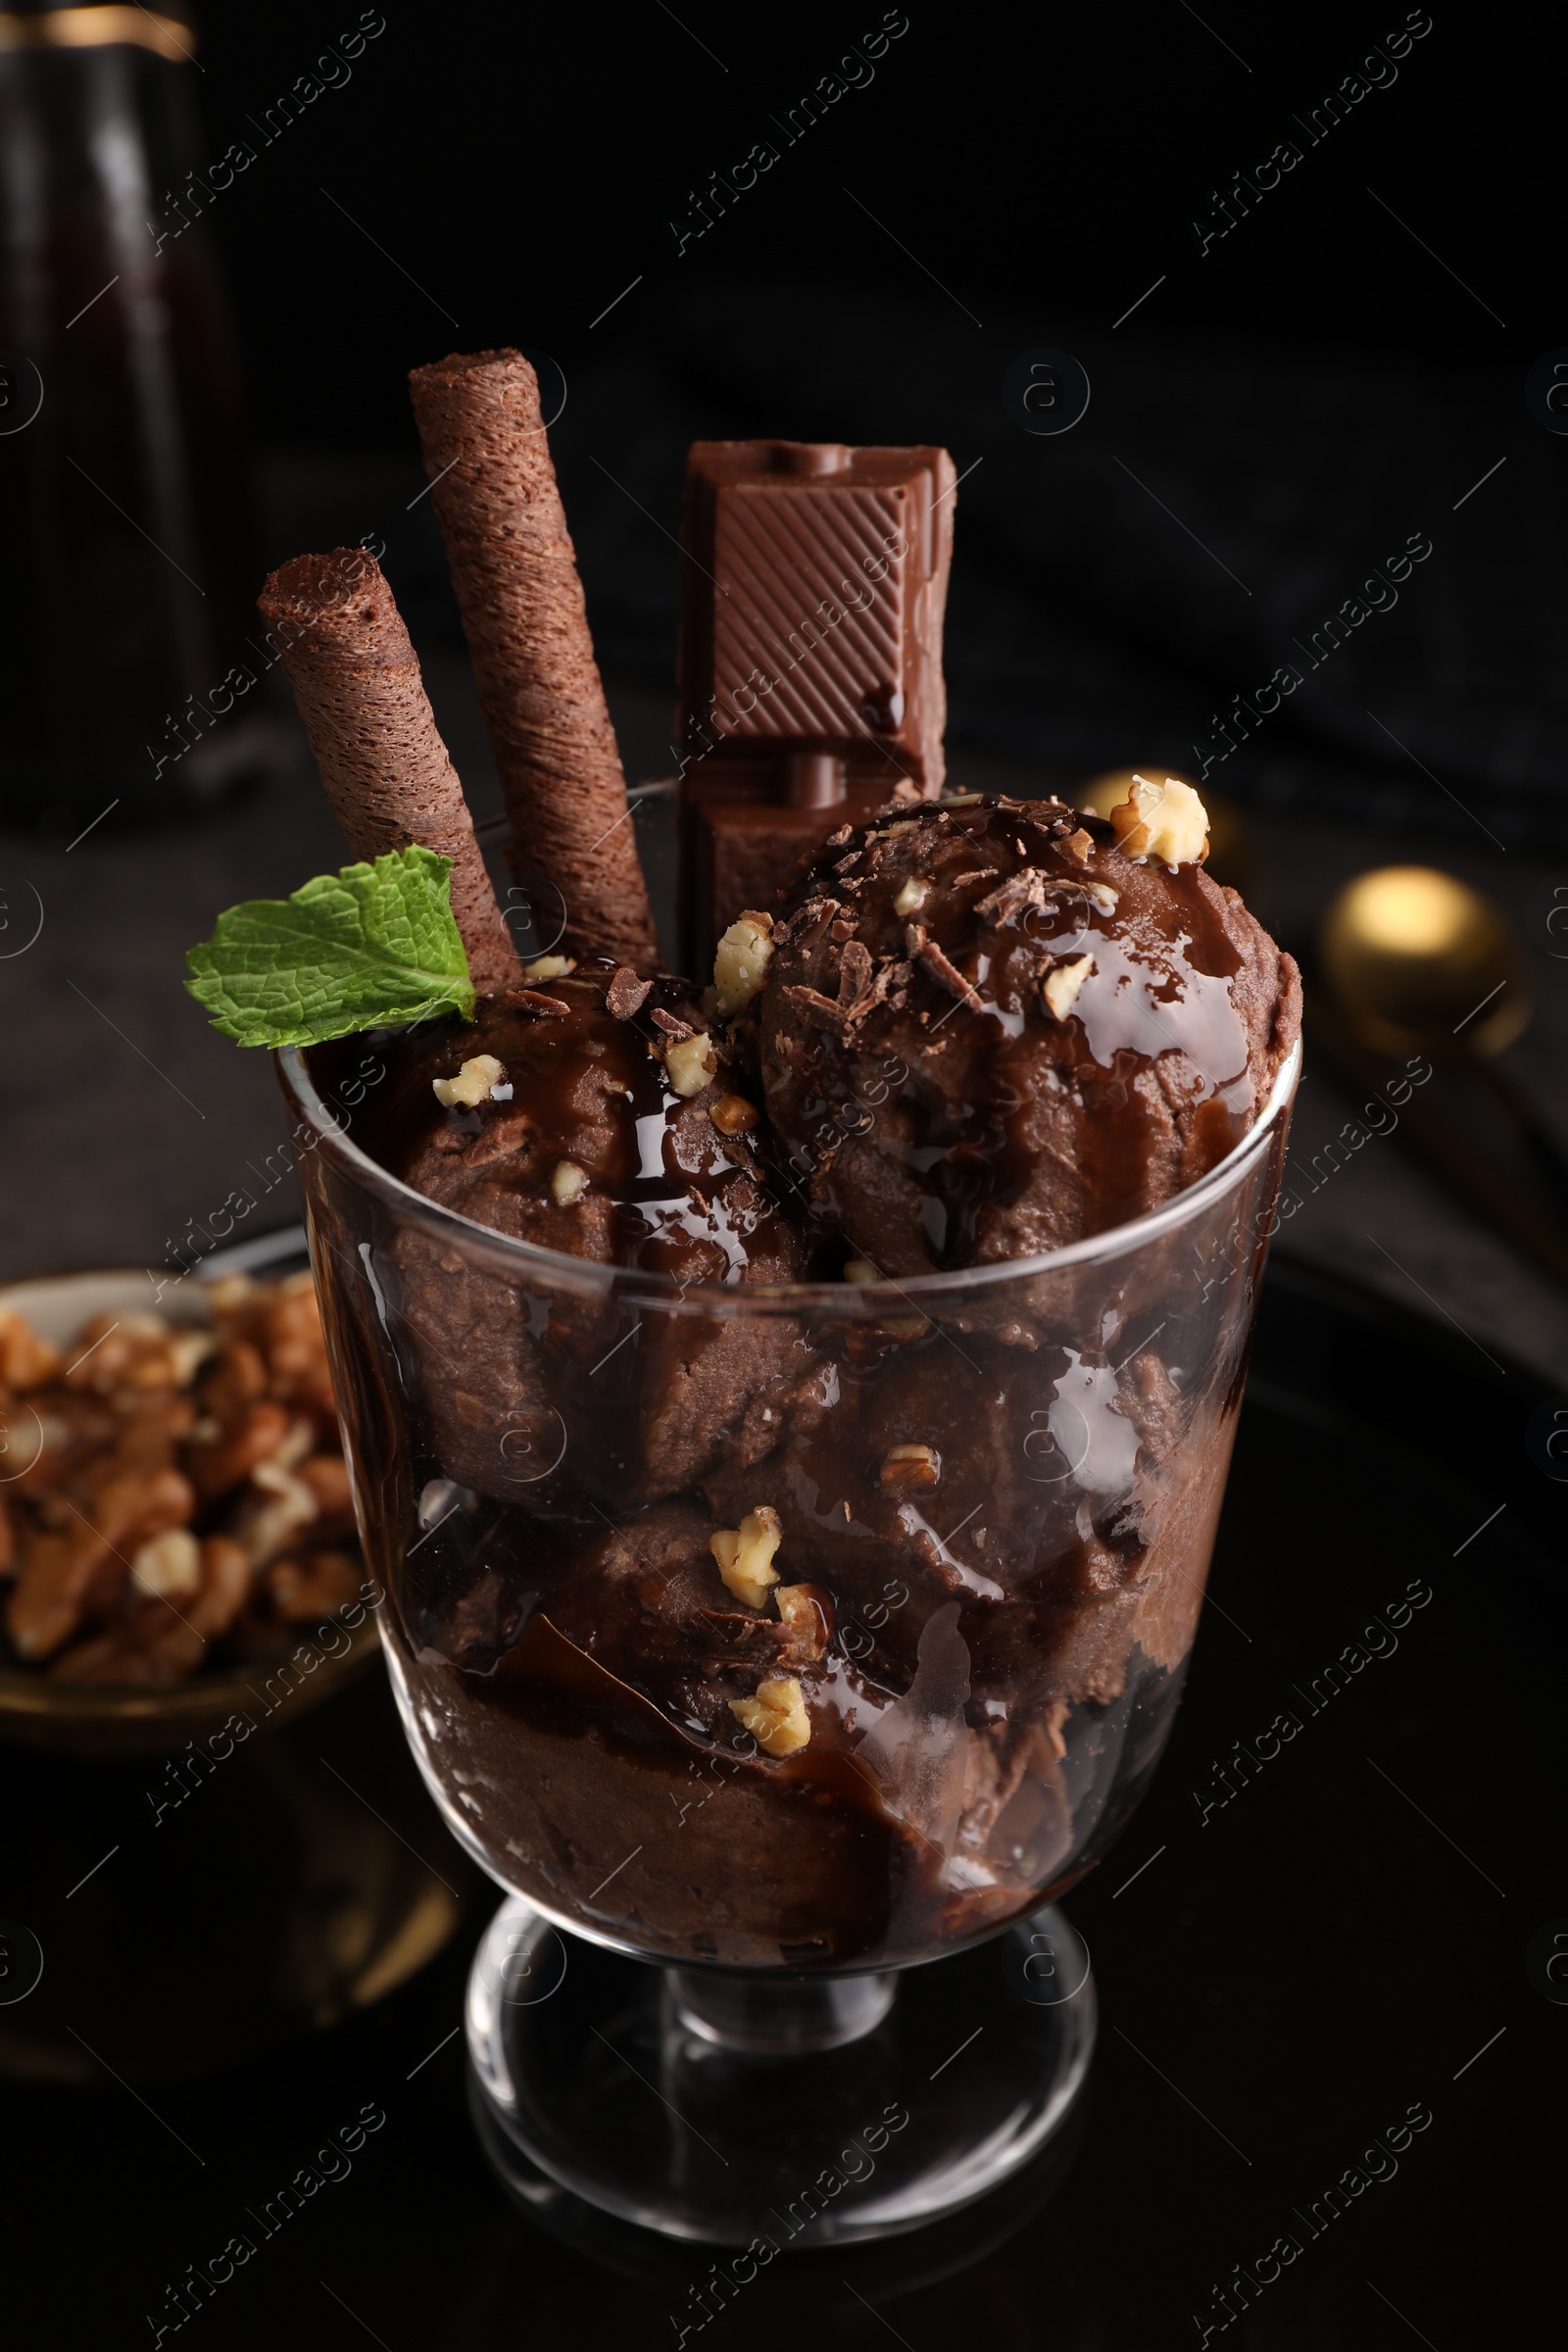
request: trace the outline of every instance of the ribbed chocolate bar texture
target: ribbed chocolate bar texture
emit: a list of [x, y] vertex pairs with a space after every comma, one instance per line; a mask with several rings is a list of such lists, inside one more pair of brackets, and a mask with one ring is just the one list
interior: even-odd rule
[[767, 907], [793, 880], [802, 857], [848, 815], [862, 815], [897, 791], [933, 798], [944, 780], [942, 629], [953, 531], [955, 466], [945, 450], [760, 440], [695, 443], [689, 451], [684, 517], [679, 725], [685, 851], [684, 955], [694, 971], [706, 971], [714, 939], [744, 906]]

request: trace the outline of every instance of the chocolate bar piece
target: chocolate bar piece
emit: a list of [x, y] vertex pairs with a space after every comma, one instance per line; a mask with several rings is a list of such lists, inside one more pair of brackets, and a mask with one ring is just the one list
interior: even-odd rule
[[694, 443], [688, 455], [679, 674], [684, 961], [699, 978], [710, 970], [715, 939], [745, 906], [766, 909], [795, 877], [801, 858], [846, 818], [861, 819], [895, 793], [933, 798], [943, 784], [945, 699], [940, 647], [953, 530], [955, 468], [946, 450], [765, 441]]

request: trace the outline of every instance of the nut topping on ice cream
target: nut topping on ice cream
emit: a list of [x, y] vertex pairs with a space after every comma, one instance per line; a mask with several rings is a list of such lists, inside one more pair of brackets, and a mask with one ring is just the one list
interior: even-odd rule
[[1207, 813], [1197, 792], [1184, 782], [1168, 777], [1159, 785], [1135, 774], [1128, 801], [1109, 811], [1121, 854], [1133, 859], [1157, 858], [1172, 866], [1204, 859], [1208, 851]]
[[430, 1082], [436, 1099], [445, 1108], [473, 1107], [496, 1094], [497, 1087], [504, 1085], [506, 1078], [505, 1066], [494, 1054], [483, 1054], [465, 1060], [456, 1076], [450, 1079], [437, 1077]]
[[705, 1031], [670, 1042], [665, 1049], [663, 1057], [667, 1081], [672, 1092], [683, 1099], [698, 1095], [717, 1074], [717, 1063], [710, 1038]]
[[941, 1457], [936, 1448], [926, 1443], [895, 1445], [883, 1457], [879, 1473], [880, 1483], [885, 1493], [905, 1494], [936, 1488], [941, 1477]]
[[906, 1276], [1034, 1253], [1100, 1232], [1160, 1204], [1220, 1161], [1250, 1125], [1297, 1032], [1299, 989], [1295, 970], [1232, 893], [1213, 884], [1193, 859], [1204, 847], [1203, 809], [1189, 787], [1151, 788], [1118, 848], [1114, 824], [1051, 801], [929, 805], [891, 823], [845, 829], [818, 853], [774, 932], [774, 951], [757, 1007], [766, 1112], [819, 1217], [885, 1275]]
[[1042, 993], [1051, 1010], [1058, 1020], [1064, 1020], [1070, 1011], [1083, 983], [1094, 968], [1094, 958], [1087, 955], [1065, 960], [1049, 971], [1042, 985]]
[[810, 1726], [800, 1682], [794, 1678], [771, 1678], [759, 1684], [755, 1698], [730, 1701], [730, 1709], [745, 1730], [751, 1732], [767, 1754], [781, 1758], [804, 1748], [810, 1740]]
[[760, 988], [772, 951], [773, 916], [764, 912], [747, 910], [725, 931], [719, 940], [714, 960], [714, 1009], [721, 1018], [730, 1018], [752, 1001]]
[[770, 1588], [778, 1584], [778, 1571], [770, 1564], [782, 1539], [782, 1527], [777, 1512], [764, 1504], [742, 1519], [739, 1530], [719, 1530], [710, 1540], [710, 1547], [719, 1567], [720, 1576], [727, 1590], [736, 1597], [756, 1608], [763, 1607]]

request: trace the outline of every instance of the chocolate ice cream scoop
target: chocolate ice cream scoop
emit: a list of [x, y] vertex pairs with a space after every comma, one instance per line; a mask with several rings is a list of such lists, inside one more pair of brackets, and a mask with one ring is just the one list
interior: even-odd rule
[[[398, 1609], [388, 1634], [442, 1781], [482, 1850], [555, 1910], [672, 1956], [791, 1967], [925, 1953], [1008, 1918], [1104, 1848], [1150, 1769], [1179, 1692], [1224, 1482], [1259, 1247], [1251, 1221], [1219, 1196], [1138, 1250], [998, 1282], [994, 1263], [1119, 1224], [1203, 1175], [1254, 1120], [1296, 1027], [1296, 974], [1236, 901], [1200, 873], [1201, 808], [1176, 829], [1155, 786], [1104, 822], [1046, 802], [900, 806], [826, 844], [781, 919], [745, 913], [721, 945], [707, 1014], [681, 982], [604, 963], [531, 967], [527, 986], [403, 1044], [364, 1140], [374, 1157], [471, 1230], [407, 1216], [377, 1258], [376, 1326], [396, 1348], [409, 1433], [405, 1477], [423, 1531], [386, 1563]], [[986, 1262], [986, 1274], [905, 1298], [900, 1275]]]
[[[574, 966], [564, 966], [490, 1000], [470, 1026], [448, 1022], [407, 1042], [367, 1132], [367, 1147], [398, 1177], [444, 1207], [511, 1239], [605, 1266], [633, 1267], [688, 1285], [799, 1282], [812, 1271], [804, 1228], [778, 1205], [776, 1182], [758, 1150], [760, 1117], [726, 1047], [711, 1036], [683, 983], [596, 959]], [[647, 1494], [678, 1493], [727, 1445], [757, 1389], [788, 1360], [794, 1327], [777, 1324], [773, 1350], [732, 1324], [710, 1329], [698, 1309], [680, 1326], [666, 1323], [600, 1367], [624, 1335], [618, 1310], [596, 1284], [545, 1316], [519, 1281], [468, 1262], [414, 1227], [395, 1242], [402, 1322], [420, 1351], [434, 1451], [461, 1485], [512, 1500], [536, 1474], [550, 1482], [534, 1498], [593, 1489], [594, 1474], [622, 1481], [636, 1458]], [[569, 1462], [550, 1470], [570, 1424]], [[589, 1442], [583, 1432], [601, 1414], [612, 1425]]]
[[1255, 1118], [1299, 1029], [1299, 976], [1232, 891], [1215, 886], [1193, 859], [1169, 865], [1161, 852], [1202, 846], [1201, 826], [1184, 843], [1130, 806], [1120, 826], [1058, 803], [975, 800], [891, 808], [864, 827], [843, 826], [818, 852], [778, 925], [759, 1008], [761, 1077], [769, 1119], [818, 1212], [877, 1273], [905, 1276], [1032, 1254], [1099, 1233], [1157, 1206], [1222, 1160]]
[[780, 1260], [755, 1151], [758, 1116], [683, 984], [665, 977], [649, 982], [607, 960], [593, 960], [502, 994], [469, 1026], [446, 1025], [400, 1067], [386, 1118], [385, 1163], [414, 1188], [474, 1221], [546, 1250], [694, 1281], [725, 1283], [743, 1279], [755, 1250], [775, 1281], [799, 1273], [796, 1259]]

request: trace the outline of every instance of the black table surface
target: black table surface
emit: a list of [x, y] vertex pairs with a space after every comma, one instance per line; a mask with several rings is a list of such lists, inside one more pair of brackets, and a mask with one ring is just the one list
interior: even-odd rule
[[[1525, 2157], [1529, 2117], [1548, 2115], [1564, 2049], [1568, 1899], [1554, 1821], [1561, 1783], [1562, 1487], [1552, 1477], [1550, 1396], [1539, 1379], [1349, 1286], [1280, 1261], [1270, 1274], [1211, 1586], [1175, 1737], [1147, 1802], [1068, 1909], [1092, 1950], [1102, 2023], [1077, 2155], [938, 2227], [873, 2249], [793, 2254], [699, 2331], [691, 2296], [712, 2255], [607, 2225], [564, 2197], [524, 2212], [488, 2170], [467, 2116], [461, 2008], [466, 1967], [496, 1895], [457, 1849], [416, 1776], [379, 1664], [314, 1714], [241, 1749], [174, 1805], [161, 1765], [85, 1766], [0, 1749], [7, 1854], [0, 1910], [38, 1936], [45, 1969], [28, 1998], [1, 2008], [5, 2340], [21, 2348], [169, 2342], [449, 2352], [564, 2340], [712, 2344], [947, 2347], [978, 2328], [996, 2347], [1148, 2347], [1219, 2340], [1262, 2348], [1514, 2343], [1545, 2287], [1555, 2207], [1548, 2166]], [[305, 2201], [278, 2222], [276, 2192], [297, 2179]], [[191, 2315], [190, 2268], [218, 2277]], [[255, 2248], [225, 2277], [228, 2240]]]

